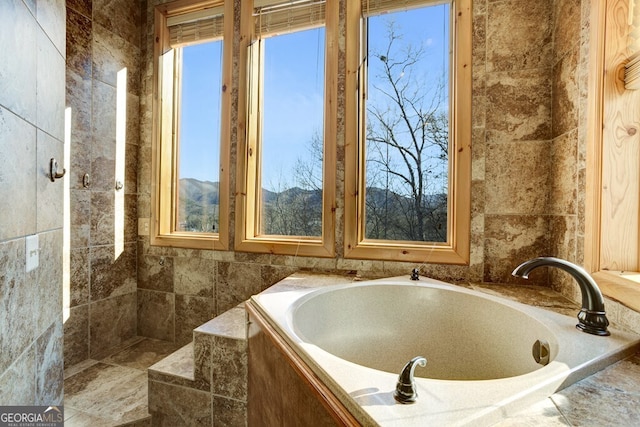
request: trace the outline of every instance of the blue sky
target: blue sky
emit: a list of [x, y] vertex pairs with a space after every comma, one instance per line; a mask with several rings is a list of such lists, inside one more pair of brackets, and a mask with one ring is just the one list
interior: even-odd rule
[[[400, 111], [387, 94], [394, 94], [393, 89], [384, 74], [384, 63], [379, 59], [379, 55], [386, 55], [389, 43], [389, 26], [393, 27], [395, 37], [387, 64], [396, 64], [391, 67], [392, 73], [398, 73], [391, 76], [400, 89], [406, 85], [405, 92], [407, 99], [417, 100], [419, 96], [425, 96], [421, 104], [416, 107], [424, 113], [435, 107], [444, 113], [448, 113], [448, 92], [439, 95], [447, 97], [432, 104], [434, 97], [438, 92], [432, 84], [442, 82], [444, 76], [448, 76], [449, 60], [449, 42], [446, 36], [449, 32], [448, 12], [449, 6], [445, 4], [435, 7], [414, 9], [408, 13], [402, 12], [380, 15], [369, 19], [369, 57], [367, 110], [386, 111], [386, 124], [398, 121], [393, 131], [394, 137], [401, 145], [412, 146], [412, 141], [409, 131], [404, 125]], [[404, 186], [383, 168], [378, 168], [376, 160], [390, 159], [389, 170], [407, 175], [406, 162], [396, 150], [384, 144], [380, 146], [381, 151], [376, 151], [375, 144], [367, 144], [366, 159], [372, 161], [367, 163], [367, 186], [387, 187], [400, 194], [410, 197], [411, 188]], [[442, 153], [438, 146], [422, 152], [422, 168], [429, 171], [425, 177], [423, 192], [429, 193], [439, 193], [446, 189], [448, 184], [448, 161], [439, 157]], [[420, 60], [409, 67], [403, 69], [402, 64], [409, 46], [413, 52], [422, 49]], [[367, 125], [376, 126], [376, 121], [367, 114]], [[414, 89], [422, 91], [417, 96], [413, 94]], [[378, 125], [379, 132], [384, 132], [383, 127]], [[412, 119], [413, 127], [418, 123]], [[409, 106], [409, 116], [413, 115]]]
[[183, 80], [180, 125], [180, 178], [194, 178], [205, 181], [218, 181], [219, 173], [218, 167], [220, 158], [219, 147], [221, 114], [220, 109], [221, 68], [222, 41], [210, 43], [206, 43], [189, 46], [183, 49]]
[[324, 95], [324, 43], [325, 33], [324, 28], [319, 28], [265, 39], [264, 103], [263, 146], [263, 187], [274, 190], [283, 185], [291, 186], [295, 184], [291, 177], [290, 168], [299, 156], [307, 156], [307, 145], [315, 132], [321, 135], [323, 131]]
[[[268, 187], [283, 180], [293, 185], [290, 169], [298, 157], [308, 155], [307, 144], [315, 132], [322, 132], [324, 87], [324, 29], [316, 29], [266, 39], [265, 92], [263, 137], [266, 147], [263, 157], [263, 186]], [[180, 162], [181, 176], [211, 181], [218, 181], [219, 150], [212, 147], [212, 141], [217, 145], [220, 133], [220, 68], [222, 41], [190, 46], [184, 49], [181, 130], [181, 151]], [[426, 46], [431, 67], [440, 69], [448, 52], [448, 42], [442, 38], [449, 23], [443, 11], [448, 5], [378, 16], [370, 19], [370, 30], [377, 28], [386, 20], [393, 19], [405, 42], [416, 44], [422, 43]], [[383, 29], [377, 36], [370, 35], [369, 46], [372, 51], [379, 50], [386, 42], [386, 34]], [[370, 72], [369, 79], [375, 78], [374, 73]]]

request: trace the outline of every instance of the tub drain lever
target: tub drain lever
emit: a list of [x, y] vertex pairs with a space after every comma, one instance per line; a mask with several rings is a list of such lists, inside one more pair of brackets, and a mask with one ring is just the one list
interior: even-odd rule
[[403, 404], [407, 404], [415, 402], [417, 397], [417, 392], [414, 380], [414, 372], [416, 365], [426, 366], [427, 360], [421, 356], [417, 356], [410, 360], [403, 368], [399, 376], [394, 394], [395, 400]]

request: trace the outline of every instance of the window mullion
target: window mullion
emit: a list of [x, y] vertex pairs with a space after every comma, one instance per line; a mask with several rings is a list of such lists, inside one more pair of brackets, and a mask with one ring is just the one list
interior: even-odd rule
[[258, 191], [255, 189], [259, 188], [257, 175], [258, 171], [259, 157], [258, 153], [259, 137], [259, 128], [260, 106], [261, 98], [259, 90], [260, 86], [260, 77], [259, 72], [261, 52], [260, 40], [256, 40], [248, 46], [247, 107], [247, 166], [246, 171], [247, 175], [246, 180], [247, 184], [246, 197], [247, 203], [246, 212], [245, 231], [246, 235], [251, 236], [256, 234], [256, 230], [257, 206], [259, 206]]
[[[175, 93], [174, 89], [175, 75], [175, 50], [171, 49], [164, 53], [161, 58], [162, 67], [161, 84], [161, 96], [160, 103], [161, 115], [160, 119], [161, 125], [161, 135], [170, 137], [170, 141], [163, 141], [160, 147], [159, 154], [160, 174], [159, 179], [160, 183], [159, 196], [159, 212], [173, 212], [172, 206], [173, 180], [173, 167], [166, 168], [162, 165], [173, 165], [173, 153], [175, 137], [174, 134], [174, 97]], [[160, 216], [159, 226], [161, 235], [171, 233], [172, 229], [172, 215], [168, 216]]]
[[254, 147], [255, 177], [255, 204], [253, 230], [255, 236], [262, 234], [262, 226], [264, 219], [262, 210], [263, 194], [262, 169], [263, 171], [263, 146], [264, 136], [263, 132], [264, 94], [264, 82], [265, 44], [263, 39], [259, 38], [256, 42], [256, 53], [257, 66], [256, 91], [257, 98], [256, 107], [256, 142]]
[[183, 48], [176, 48], [174, 56], [173, 107], [172, 112], [171, 163], [172, 161], [171, 169], [172, 173], [171, 182], [172, 191], [171, 192], [171, 219], [170, 232], [175, 233], [178, 228], [178, 214], [177, 210], [179, 205], [179, 187], [178, 183], [180, 174], [179, 163], [181, 126], [180, 115], [182, 104], [182, 96], [181, 91], [183, 79], [182, 69], [183, 61]]

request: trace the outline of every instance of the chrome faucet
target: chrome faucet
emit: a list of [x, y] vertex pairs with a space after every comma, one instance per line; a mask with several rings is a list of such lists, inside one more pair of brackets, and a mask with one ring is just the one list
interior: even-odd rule
[[394, 394], [395, 400], [402, 404], [415, 403], [417, 396], [417, 392], [414, 380], [414, 372], [416, 365], [426, 366], [427, 360], [421, 356], [417, 356], [410, 360], [403, 368], [399, 376]]
[[530, 272], [534, 269], [541, 266], [556, 267], [561, 269], [570, 274], [577, 282], [581, 291], [582, 297], [582, 307], [577, 316], [579, 322], [575, 327], [587, 333], [603, 336], [607, 336], [611, 334], [607, 329], [609, 322], [606, 316], [604, 306], [604, 300], [600, 290], [596, 283], [586, 270], [577, 265], [562, 259], [551, 257], [539, 257], [527, 261], [516, 267], [512, 273], [513, 276], [527, 279]]

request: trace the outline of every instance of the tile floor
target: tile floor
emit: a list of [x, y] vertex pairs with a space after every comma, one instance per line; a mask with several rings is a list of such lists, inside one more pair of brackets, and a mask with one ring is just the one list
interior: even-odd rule
[[145, 338], [136, 338], [122, 349], [108, 357], [99, 360], [89, 359], [65, 370], [64, 389], [65, 397], [64, 401], [65, 427], [101, 427], [124, 426], [146, 427], [151, 425], [147, 403], [147, 368], [179, 348], [174, 343]]

